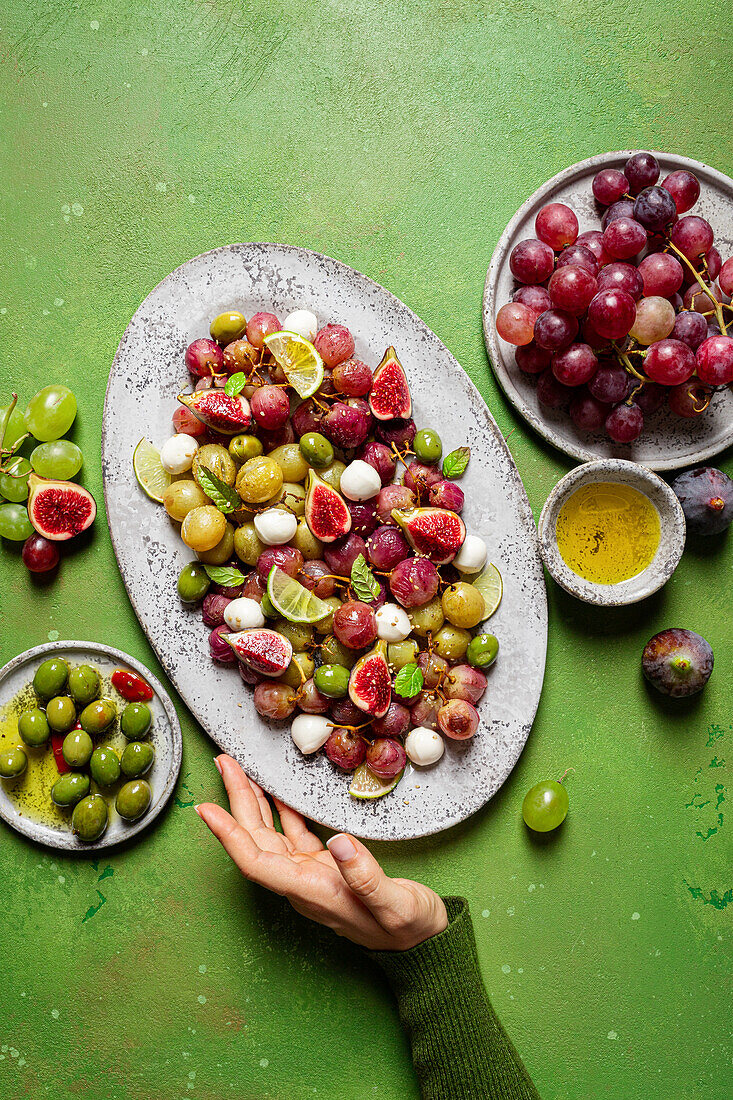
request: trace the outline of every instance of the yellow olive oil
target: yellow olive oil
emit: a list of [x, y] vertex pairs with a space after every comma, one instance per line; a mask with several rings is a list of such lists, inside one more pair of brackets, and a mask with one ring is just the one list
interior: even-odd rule
[[598, 482], [582, 486], [569, 497], [561, 508], [556, 521], [556, 534], [558, 549], [566, 565], [580, 577], [595, 584], [614, 585], [640, 574], [653, 560], [660, 542], [660, 524], [658, 512], [646, 495], [626, 484], [611, 482]]

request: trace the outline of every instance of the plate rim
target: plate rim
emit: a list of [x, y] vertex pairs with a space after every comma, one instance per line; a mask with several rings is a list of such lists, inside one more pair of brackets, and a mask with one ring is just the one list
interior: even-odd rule
[[[117, 648], [100, 642], [73, 639], [42, 643], [18, 654], [0, 668], [0, 686], [18, 668], [40, 656], [72, 650], [89, 649], [129, 665], [149, 683], [162, 703], [172, 733], [173, 764], [169, 771], [161, 794], [152, 813], [131, 824], [123, 836], [110, 838], [105, 833], [99, 840], [90, 843], [77, 841], [72, 833], [61, 832], [27, 818], [19, 818], [6, 812], [4, 805], [0, 801], [0, 818], [15, 831], [29, 839], [44, 846], [77, 854], [118, 846], [129, 842], [153, 823], [167, 805], [177, 782], [182, 763], [182, 737], [179, 719], [169, 694], [157, 678], [137, 659]], [[43, 836], [37, 835], [32, 829], [43, 829]]]
[[[110, 369], [103, 406], [101, 440], [101, 461], [105, 507], [109, 516], [107, 465], [107, 429], [111, 411], [110, 391], [113, 377], [124, 350], [131, 327], [148, 302], [162, 286], [192, 264], [208, 257], [251, 249], [271, 249], [334, 265], [350, 277], [355, 277], [362, 283], [388, 297], [398, 310], [404, 310], [423, 333], [440, 344], [452, 361], [461, 378], [468, 396], [478, 401], [488, 430], [504, 455], [517, 493], [519, 514], [532, 534], [532, 556], [536, 571], [540, 615], [543, 625], [541, 636], [541, 673], [537, 695], [531, 715], [521, 728], [518, 751], [509, 764], [500, 771], [497, 784], [488, 796], [479, 801], [468, 813], [459, 813], [436, 825], [427, 819], [419, 831], [401, 832], [397, 835], [386, 836], [365, 820], [364, 829], [357, 834], [363, 839], [386, 842], [412, 840], [438, 834], [466, 820], [485, 806], [503, 786], [516, 766], [524, 750], [536, 716], [543, 688], [546, 669], [549, 627], [547, 590], [536, 525], [525, 487], [513, 456], [485, 400], [468, 374], [436, 333], [405, 303], [389, 290], [368, 276], [340, 260], [314, 250], [286, 243], [249, 241], [221, 245], [189, 258], [163, 277], [143, 298], [131, 317], [121, 338]], [[194, 704], [190, 705], [185, 692], [179, 685], [177, 672], [148, 634], [135, 598], [128, 587], [115, 532], [108, 523], [111, 541], [125, 590], [147, 640], [187, 709], [213, 742], [225, 751]], [[293, 805], [311, 821], [328, 828], [338, 828], [319, 817], [316, 809]]]
[[[482, 305], [482, 324], [487, 357], [493, 374], [508, 401], [529, 426], [557, 450], [581, 462], [599, 460], [611, 457], [590, 448], [565, 441], [558, 433], [531, 409], [513, 383], [512, 375], [504, 367], [493, 322], [493, 313], [498, 275], [505, 261], [509, 243], [519, 224], [539, 198], [548, 197], [554, 189], [570, 181], [582, 171], [593, 168], [598, 168], [622, 158], [628, 158], [639, 150], [618, 150], [595, 155], [579, 161], [561, 170], [536, 189], [517, 210], [505, 227], [493, 251], [485, 278]], [[701, 448], [683, 460], [673, 458], [645, 460], [628, 459], [655, 471], [673, 471], [694, 465], [721, 454], [733, 445], [733, 420], [726, 441], [721, 445], [715, 444]], [[655, 158], [673, 159], [683, 168], [714, 177], [725, 186], [733, 200], [733, 179], [707, 164], [685, 156], [657, 150], [649, 150]]]

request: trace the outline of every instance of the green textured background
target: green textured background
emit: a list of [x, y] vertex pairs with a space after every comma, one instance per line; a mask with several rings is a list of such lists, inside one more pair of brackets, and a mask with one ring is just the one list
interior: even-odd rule
[[[539, 442], [509, 410], [488, 372], [480, 328], [481, 285], [495, 241], [516, 207], [546, 178], [576, 160], [607, 149], [649, 146], [689, 154], [732, 174], [730, 51], [718, 4], [698, 0], [691, 22], [664, 3], [507, 0], [251, 0], [164, 0], [160, 3], [17, 0], [0, 17], [1, 392], [17, 387], [24, 399], [52, 379], [73, 385], [81, 406], [73, 435], [86, 452], [85, 482], [101, 501], [98, 447], [105, 381], [118, 340], [141, 298], [170, 270], [196, 253], [232, 241], [269, 240], [300, 244], [336, 256], [384, 284], [417, 311], [454, 352], [480, 388], [509, 441], [536, 513], [568, 462]], [[729, 929], [733, 902], [725, 758], [731, 751], [730, 538], [688, 549], [675, 576], [660, 595], [616, 617], [595, 617], [550, 587], [550, 641], [544, 694], [530, 742], [510, 781], [490, 805], [463, 826], [431, 841], [374, 847], [388, 869], [470, 897], [487, 987], [545, 1100], [731, 1095]], [[1, 830], [3, 979], [0, 1000], [0, 1093], [4, 1098], [85, 1096], [89, 1100], [173, 1100], [215, 1097], [350, 1100], [417, 1097], [409, 1054], [388, 989], [358, 951], [309, 925], [241, 879], [193, 812], [193, 802], [223, 797], [211, 743], [178, 704], [186, 741], [182, 779], [170, 810], [140, 843], [99, 862], [51, 854]], [[68, 556], [52, 585], [33, 584], [8, 544], [0, 549], [1, 658], [56, 636], [108, 640], [159, 670], [125, 596], [101, 515], [89, 545]], [[704, 633], [716, 650], [717, 668], [707, 691], [690, 705], [666, 708], [643, 687], [639, 651], [650, 634], [672, 624]], [[531, 841], [520, 820], [521, 799], [529, 784], [569, 768], [570, 813], [564, 828], [545, 845]]]

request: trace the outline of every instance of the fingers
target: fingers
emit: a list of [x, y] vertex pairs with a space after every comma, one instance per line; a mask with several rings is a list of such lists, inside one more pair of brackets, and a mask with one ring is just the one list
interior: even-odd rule
[[292, 893], [297, 896], [302, 892], [302, 873], [299, 866], [286, 855], [261, 850], [249, 832], [222, 808], [210, 803], [205, 803], [196, 807], [196, 811], [236, 864], [245, 877], [281, 895]]
[[401, 887], [386, 875], [377, 861], [363, 844], [348, 834], [341, 833], [331, 837], [326, 843], [340, 873], [348, 886], [365, 905], [383, 927], [390, 926], [404, 918], [409, 919], [410, 914], [406, 911], [410, 897]]
[[[266, 824], [263, 814], [262, 803], [266, 803], [264, 795], [258, 786], [259, 798], [249, 778], [237, 762], [226, 753], [214, 758], [224, 782], [233, 816], [239, 824], [252, 831]], [[272, 824], [272, 817], [270, 812], [270, 824]]]
[[273, 800], [279, 815], [285, 837], [291, 842], [298, 851], [312, 853], [323, 851], [324, 847], [319, 839], [307, 826], [301, 814], [289, 807], [273, 796]]
[[274, 828], [274, 821], [271, 806], [262, 788], [251, 777], [247, 777], [257, 799], [263, 821], [266, 827], [270, 828]]

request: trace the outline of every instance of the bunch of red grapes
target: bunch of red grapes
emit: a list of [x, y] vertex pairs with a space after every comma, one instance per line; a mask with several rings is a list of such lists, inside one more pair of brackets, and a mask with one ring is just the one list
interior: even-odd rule
[[519, 287], [497, 313], [496, 325], [499, 336], [516, 347], [515, 358], [520, 371], [537, 378], [537, 399], [548, 408], [566, 407], [578, 429], [604, 431], [616, 443], [631, 443], [642, 434], [645, 419], [666, 401], [673, 412], [685, 419], [702, 415], [717, 388], [733, 383], [733, 338], [726, 333], [733, 320], [733, 258], [722, 262], [709, 221], [688, 213], [700, 195], [700, 182], [691, 171], [674, 171], [659, 184], [660, 164], [650, 152], [637, 152], [626, 161], [623, 171], [605, 167], [594, 176], [591, 190], [602, 212], [601, 228], [581, 233], [575, 212], [563, 203], [550, 203], [540, 210], [535, 220], [536, 238], [523, 240], [513, 248], [508, 265]]

